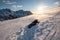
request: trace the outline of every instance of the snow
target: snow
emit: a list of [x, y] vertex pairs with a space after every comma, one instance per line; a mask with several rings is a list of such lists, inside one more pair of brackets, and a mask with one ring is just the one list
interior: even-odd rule
[[31, 23], [37, 18], [33, 18], [35, 17], [32, 15], [20, 18], [19, 18], [12, 20], [11, 20], [0, 22], [0, 40], [60, 40], [60, 15], [56, 15], [60, 13], [60, 12], [57, 13], [53, 16], [46, 19], [46, 20], [39, 23], [35, 25], [31, 28], [30, 29], [26, 27]]

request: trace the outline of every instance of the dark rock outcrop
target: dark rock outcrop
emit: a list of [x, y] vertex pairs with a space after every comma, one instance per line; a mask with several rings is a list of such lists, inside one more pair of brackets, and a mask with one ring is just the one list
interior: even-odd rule
[[39, 24], [38, 20], [34, 20], [31, 24], [28, 25], [28, 28], [30, 28], [37, 24], [38, 22]]

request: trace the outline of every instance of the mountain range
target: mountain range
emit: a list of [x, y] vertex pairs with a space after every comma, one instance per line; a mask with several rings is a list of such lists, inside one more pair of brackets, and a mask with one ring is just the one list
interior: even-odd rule
[[0, 9], [0, 21], [9, 20], [9, 19], [13, 19], [26, 16], [33, 14], [31, 13], [33, 12], [21, 10], [15, 11], [13, 11], [9, 9]]

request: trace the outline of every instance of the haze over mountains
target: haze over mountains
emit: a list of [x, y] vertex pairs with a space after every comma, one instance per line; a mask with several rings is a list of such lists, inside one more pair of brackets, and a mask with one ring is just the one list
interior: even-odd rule
[[20, 10], [16, 11], [13, 11], [9, 9], [0, 9], [0, 21], [9, 20], [9, 19], [13, 19], [25, 16], [30, 15], [33, 13], [29, 11]]

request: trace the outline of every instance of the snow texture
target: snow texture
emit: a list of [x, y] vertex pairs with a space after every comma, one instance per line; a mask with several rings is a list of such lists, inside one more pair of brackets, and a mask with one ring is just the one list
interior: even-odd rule
[[5, 22], [0, 22], [0, 40], [60, 40], [60, 12], [56, 13], [53, 17], [50, 17], [44, 21], [38, 23], [30, 28], [28, 28], [28, 25], [32, 23], [35, 19], [31, 16], [29, 16], [25, 17], [12, 20], [4, 21]]

